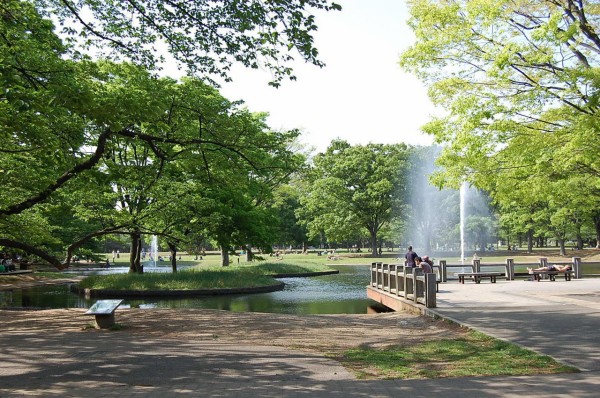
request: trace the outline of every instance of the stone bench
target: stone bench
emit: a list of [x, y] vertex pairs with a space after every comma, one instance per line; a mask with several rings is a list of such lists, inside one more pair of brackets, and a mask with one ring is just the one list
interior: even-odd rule
[[548, 277], [550, 281], [554, 281], [557, 279], [555, 279], [557, 275], [564, 274], [565, 281], [571, 281], [574, 271], [570, 270], [562, 272], [557, 270], [551, 271], [537, 271], [533, 270], [528, 273], [533, 276], [533, 280], [537, 281], [539, 282], [542, 278], [542, 276], [548, 276]]
[[496, 283], [496, 277], [504, 275], [500, 272], [469, 272], [465, 273], [458, 273], [457, 275], [460, 283], [464, 284], [465, 277], [471, 277], [475, 282], [479, 284], [482, 278], [490, 278], [491, 283]]
[[88, 310], [85, 314], [88, 315], [94, 315], [97, 328], [103, 329], [112, 327], [115, 323], [114, 313], [118, 306], [122, 303], [122, 299], [118, 300], [99, 300], [93, 305]]

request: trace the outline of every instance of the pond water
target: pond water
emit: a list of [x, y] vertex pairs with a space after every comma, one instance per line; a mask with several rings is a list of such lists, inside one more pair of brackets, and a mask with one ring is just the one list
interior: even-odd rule
[[[338, 274], [314, 277], [281, 279], [285, 284], [284, 290], [268, 293], [220, 296], [209, 296], [175, 299], [171, 298], [125, 299], [121, 307], [154, 308], [195, 308], [227, 310], [237, 312], [259, 312], [297, 314], [329, 314], [381, 312], [386, 308], [366, 297], [366, 287], [370, 280], [369, 266], [346, 266], [340, 265], [333, 267], [341, 272]], [[96, 300], [82, 297], [70, 292], [68, 285], [57, 285], [7, 291], [0, 291], [0, 308], [18, 307], [35, 308], [89, 308]], [[110, 272], [117, 272], [115, 268]]]

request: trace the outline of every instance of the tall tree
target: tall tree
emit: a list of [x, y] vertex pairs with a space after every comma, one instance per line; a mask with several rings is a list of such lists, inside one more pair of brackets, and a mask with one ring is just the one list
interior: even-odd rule
[[307, 194], [301, 198], [302, 211], [298, 212], [313, 237], [324, 231], [329, 240], [345, 241], [355, 236], [356, 227], [365, 228], [369, 234], [372, 254], [376, 257], [378, 250], [378, 234], [382, 227], [389, 224], [393, 218], [402, 216], [408, 153], [406, 145], [391, 145], [371, 144], [364, 146], [352, 146], [345, 141], [335, 140], [324, 153], [316, 155]]
[[300, 206], [300, 202], [301, 192], [297, 185], [293, 183], [281, 187], [274, 192], [273, 206], [277, 213], [278, 224], [277, 243], [282, 246], [301, 246], [303, 252], [307, 252], [309, 243], [307, 236], [308, 232], [305, 227], [300, 224], [296, 213]]
[[[305, 59], [320, 65], [311, 32], [316, 29], [314, 18], [306, 9], [340, 9], [337, 5], [318, 0], [277, 3], [247, 2], [220, 4], [208, 1], [159, 3], [148, 1], [113, 2], [41, 0], [35, 1], [8, 0], [0, 3], [0, 71], [3, 90], [0, 94], [0, 179], [5, 193], [0, 200], [0, 223], [6, 232], [20, 218], [35, 219], [38, 230], [47, 229], [39, 208], [59, 194], [58, 190], [67, 190], [69, 182], [86, 175], [98, 168], [111, 147], [111, 140], [137, 140], [139, 145], [150, 149], [154, 157], [171, 156], [181, 146], [195, 149], [198, 155], [212, 151], [235, 154], [234, 159], [248, 161], [236, 145], [235, 134], [243, 135], [243, 126], [232, 130], [225, 142], [206, 138], [201, 128], [192, 139], [189, 134], [171, 134], [173, 119], [164, 122], [170, 108], [164, 104], [171, 98], [167, 90], [174, 82], [155, 78], [141, 68], [126, 64], [120, 65], [87, 62], [80, 52], [91, 46], [98, 46], [110, 51], [114, 59], [125, 58], [150, 66], [156, 65], [157, 57], [149, 48], [163, 40], [168, 43], [174, 56], [186, 64], [191, 72], [226, 76], [232, 61], [259, 68], [261, 62], [275, 73], [274, 84], [279, 84], [283, 76], [294, 77], [286, 64], [292, 59], [288, 51], [295, 48]], [[37, 243], [4, 233], [0, 239], [0, 245], [34, 253], [58, 267], [69, 265], [58, 260], [55, 253], [49, 253]], [[65, 46], [54, 33], [49, 14], [56, 15], [63, 25], [63, 34], [72, 38]], [[207, 121], [200, 119], [200, 126]]]
[[[433, 120], [424, 129], [445, 145], [439, 163], [446, 169], [437, 175], [438, 184], [455, 184], [466, 179], [489, 192], [498, 203], [507, 198], [526, 212], [532, 202], [531, 195], [506, 195], [507, 190], [516, 189], [525, 177], [530, 192], [539, 192], [545, 209], [551, 201], [559, 202], [554, 191], [543, 190], [543, 184], [550, 180], [563, 179], [565, 187], [570, 179], [586, 175], [587, 183], [594, 187], [596, 208], [599, 198], [597, 194], [600, 184], [600, 164], [596, 155], [598, 151], [598, 75], [600, 59], [599, 14], [595, 2], [540, 0], [465, 1], [455, 0], [416, 0], [410, 2], [411, 18], [409, 22], [417, 37], [416, 44], [402, 55], [401, 64], [405, 69], [414, 72], [430, 85], [430, 95], [433, 101], [448, 110], [447, 115]], [[528, 230], [530, 245], [533, 232]]]

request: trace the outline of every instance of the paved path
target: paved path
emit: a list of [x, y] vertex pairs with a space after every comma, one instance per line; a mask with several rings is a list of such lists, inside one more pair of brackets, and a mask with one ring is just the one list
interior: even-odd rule
[[467, 281], [464, 285], [452, 282], [441, 285], [436, 312], [445, 317], [450, 318], [491, 335], [516, 343], [541, 353], [549, 355], [562, 362], [576, 367], [582, 370], [600, 371], [600, 279], [583, 279], [567, 282], [558, 278], [556, 282], [547, 281], [531, 282], [522, 280], [508, 281], [499, 281], [495, 284], [483, 281], [479, 284]]
[[274, 347], [237, 346], [192, 341], [185, 343], [163, 340], [138, 340], [133, 336], [121, 333], [94, 334], [80, 333], [76, 339], [66, 333], [3, 328], [0, 337], [0, 397], [38, 396], [43, 397], [298, 397], [470, 397], [545, 397], [553, 396], [596, 397], [600, 395], [599, 333], [600, 327], [600, 279], [548, 282], [500, 281], [494, 285], [484, 281], [480, 284], [450, 282], [441, 286], [436, 312], [495, 336], [515, 342], [586, 370], [582, 373], [519, 377], [480, 377], [425, 380], [390, 380], [358, 381], [336, 362], [314, 354]]

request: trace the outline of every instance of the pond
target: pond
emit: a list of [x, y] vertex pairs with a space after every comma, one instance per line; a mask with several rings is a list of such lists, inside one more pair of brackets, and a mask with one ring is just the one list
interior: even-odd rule
[[[366, 297], [366, 287], [370, 280], [369, 265], [349, 266], [339, 265], [332, 268], [339, 270], [339, 274], [314, 277], [281, 279], [285, 284], [284, 290], [269, 293], [223, 296], [208, 296], [176, 299], [170, 298], [126, 299], [121, 306], [151, 309], [156, 308], [195, 308], [227, 310], [237, 312], [259, 312], [297, 314], [355, 314], [386, 311], [385, 307]], [[82, 297], [70, 292], [68, 285], [57, 285], [7, 291], [0, 291], [0, 308], [20, 307], [31, 308], [89, 308], [96, 300]]]

